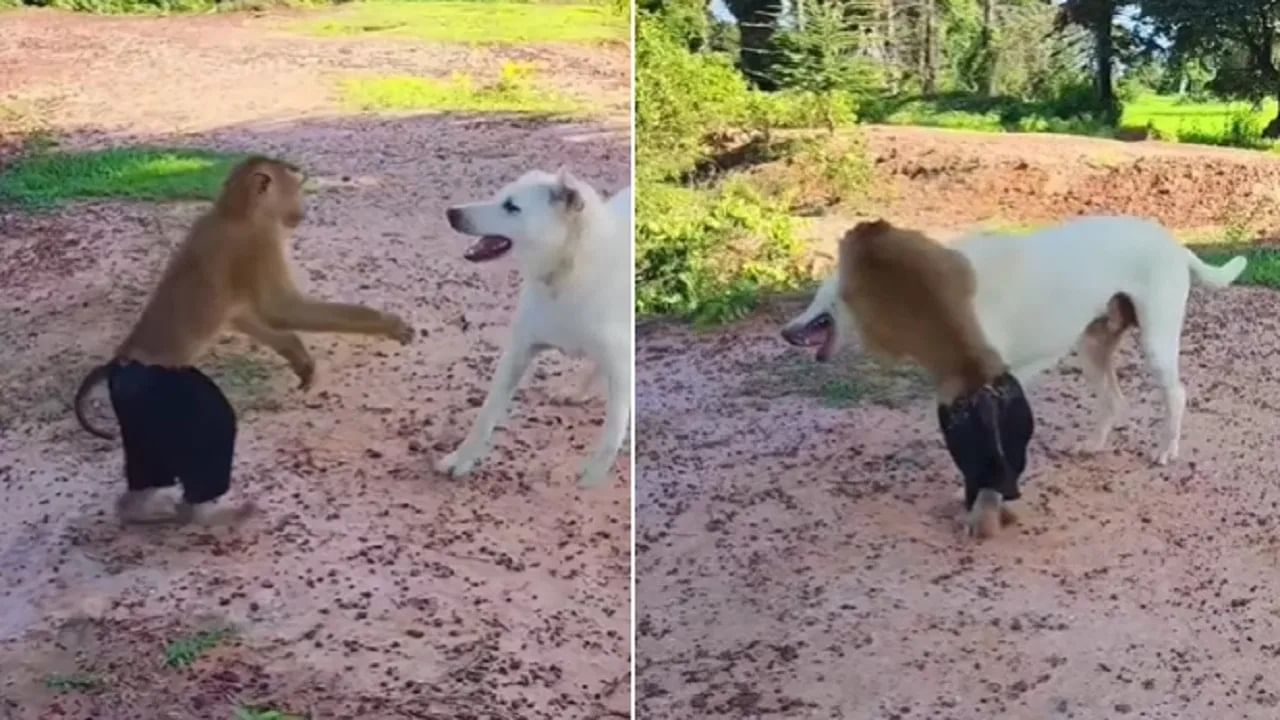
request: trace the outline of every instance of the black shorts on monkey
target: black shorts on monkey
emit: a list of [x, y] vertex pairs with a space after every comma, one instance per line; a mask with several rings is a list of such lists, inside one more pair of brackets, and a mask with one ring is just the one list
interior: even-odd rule
[[212, 501], [226, 493], [229, 488], [236, 431], [236, 414], [219, 388], [196, 368], [171, 368], [146, 365], [136, 362], [122, 362], [113, 366], [108, 377], [110, 397], [121, 431], [125, 456], [125, 471], [130, 491], [167, 487], [181, 480], [185, 502], [195, 504]]
[[1034, 417], [1022, 387], [1011, 373], [1005, 372], [973, 393], [955, 399], [950, 404], [938, 406], [938, 416], [947, 448], [965, 480], [965, 509], [971, 509], [980, 491], [990, 489], [999, 492], [1005, 501], [1020, 498], [1019, 480], [1026, 466], [1026, 450], [1034, 431]]

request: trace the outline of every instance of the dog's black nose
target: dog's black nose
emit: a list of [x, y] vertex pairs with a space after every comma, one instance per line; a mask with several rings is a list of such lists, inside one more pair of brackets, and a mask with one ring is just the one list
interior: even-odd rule
[[801, 346], [805, 344], [804, 339], [801, 335], [800, 329], [790, 326], [785, 326], [781, 331], [781, 335], [786, 342], [794, 346]]
[[449, 223], [453, 229], [458, 230], [462, 219], [462, 212], [457, 208], [448, 208], [446, 212], [446, 216]]

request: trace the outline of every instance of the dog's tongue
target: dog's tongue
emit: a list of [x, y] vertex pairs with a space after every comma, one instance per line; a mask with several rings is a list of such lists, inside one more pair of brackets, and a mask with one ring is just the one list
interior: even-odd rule
[[481, 262], [496, 258], [506, 253], [512, 247], [512, 241], [505, 236], [489, 235], [480, 238], [465, 251], [464, 256], [468, 261]]
[[823, 336], [822, 341], [817, 351], [816, 356], [817, 361], [822, 362], [828, 361], [832, 355], [834, 342], [834, 333], [830, 328], [826, 328], [823, 332]]

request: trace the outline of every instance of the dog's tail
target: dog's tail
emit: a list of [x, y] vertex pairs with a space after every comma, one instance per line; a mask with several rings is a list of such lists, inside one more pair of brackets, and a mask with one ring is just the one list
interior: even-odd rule
[[88, 420], [83, 408], [83, 404], [90, 391], [98, 384], [106, 380], [112, 366], [108, 363], [93, 368], [83, 380], [74, 397], [73, 404], [75, 416], [82, 427], [93, 435], [105, 439], [113, 439], [114, 435], [110, 432], [93, 426]]
[[1242, 255], [1234, 257], [1224, 265], [1216, 267], [1207, 264], [1190, 250], [1185, 250], [1189, 267], [1194, 276], [1204, 283], [1216, 287], [1226, 287], [1236, 280], [1245, 269], [1247, 265], [1247, 259]]

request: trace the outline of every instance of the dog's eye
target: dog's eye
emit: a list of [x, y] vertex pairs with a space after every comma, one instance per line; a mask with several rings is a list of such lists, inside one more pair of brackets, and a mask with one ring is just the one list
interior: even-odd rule
[[520, 208], [515, 205], [510, 198], [504, 201], [502, 206], [505, 211], [509, 214], [514, 215], [520, 213]]

